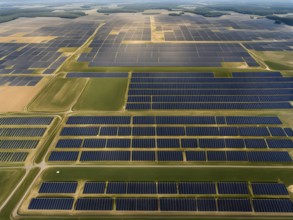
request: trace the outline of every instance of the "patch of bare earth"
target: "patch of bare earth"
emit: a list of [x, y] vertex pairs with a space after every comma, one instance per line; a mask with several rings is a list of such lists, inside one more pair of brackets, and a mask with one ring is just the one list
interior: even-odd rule
[[14, 112], [23, 111], [25, 108], [40, 91], [45, 86], [49, 79], [48, 78], [44, 78], [35, 86], [6, 86], [0, 87], [0, 112]]

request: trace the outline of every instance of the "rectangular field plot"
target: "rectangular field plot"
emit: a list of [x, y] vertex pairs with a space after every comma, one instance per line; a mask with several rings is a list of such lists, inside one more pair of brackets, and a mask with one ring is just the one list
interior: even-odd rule
[[43, 144], [49, 134], [50, 129], [52, 129], [54, 125], [55, 117], [51, 116], [4, 116], [6, 117], [0, 116], [0, 163], [8, 163], [12, 162], [21, 163], [32, 160], [35, 154]]
[[[133, 73], [129, 89], [126, 109], [131, 110], [165, 110], [163, 109], [174, 110], [203, 109], [285, 109], [292, 108], [291, 101], [293, 101], [292, 91], [293, 85], [293, 77], [282, 77], [281, 73], [277, 72], [246, 72], [244, 73], [233, 73], [233, 77], [212, 77], [209, 73], [193, 73], [185, 74], [163, 73], [158, 73], [158, 77], [154, 75], [157, 73]], [[241, 122], [241, 117], [234, 122]], [[228, 121], [233, 122], [233, 117]], [[206, 74], [206, 77], [202, 76]]]
[[96, 116], [93, 115], [89, 116], [70, 116], [65, 119], [65, 123], [54, 140], [51, 145], [51, 150], [47, 157], [49, 162], [94, 163], [144, 163], [172, 162], [187, 163], [242, 162], [250, 163], [291, 163], [292, 159], [288, 151], [293, 148], [293, 142], [290, 135], [293, 129], [284, 126], [279, 118], [275, 116]]

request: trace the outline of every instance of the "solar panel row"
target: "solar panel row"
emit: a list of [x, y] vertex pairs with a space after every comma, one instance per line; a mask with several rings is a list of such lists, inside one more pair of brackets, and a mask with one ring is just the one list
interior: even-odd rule
[[[183, 211], [204, 212], [208, 211], [231, 212], [257, 212], [286, 213], [293, 213], [293, 205], [291, 200], [287, 199], [252, 199], [252, 205], [250, 199], [236, 198], [221, 198], [217, 199], [211, 198], [156, 198], [117, 198], [114, 202], [114, 198], [78, 198], [74, 209], [76, 210], [107, 211], [114, 210], [115, 206], [117, 211]], [[74, 198], [49, 198], [41, 197], [39, 198], [33, 198], [30, 203], [28, 209], [33, 210], [70, 210], [73, 208]]]
[[53, 117], [1, 117], [0, 120], [0, 125], [50, 125], [53, 119]]
[[134, 117], [126, 116], [70, 116], [67, 120], [67, 124], [131, 124], [131, 120], [133, 124], [283, 124], [277, 116], [222, 116], [223, 121], [218, 123], [219, 116], [216, 117], [212, 116], [132, 116]]
[[[222, 161], [231, 162], [235, 161], [242, 162], [264, 162], [287, 163], [292, 162], [291, 157], [288, 152], [266, 151], [187, 151], [185, 152], [179, 151], [116, 151], [85, 151], [81, 152], [80, 161], [84, 162], [97, 161], [141, 161], [183, 161], [183, 155], [186, 155], [186, 161], [199, 161], [210, 161], [208, 162], [217, 161]], [[77, 161], [79, 153], [78, 151], [53, 151], [49, 157], [48, 161]]]
[[[282, 136], [286, 137], [293, 133], [292, 128], [270, 127], [229, 127], [205, 127], [173, 126], [163, 127], [159, 126], [155, 127], [114, 127], [93, 127], [91, 126], [87, 127], [64, 127], [61, 132], [60, 136], [121, 136], [184, 136], [268, 136]], [[9, 136], [11, 135], [8, 130], [0, 129], [0, 136]], [[30, 133], [22, 135], [26, 136], [31, 135]], [[23, 133], [29, 130], [21, 130]], [[17, 136], [22, 134], [14, 134]], [[12, 130], [16, 133], [17, 130]]]

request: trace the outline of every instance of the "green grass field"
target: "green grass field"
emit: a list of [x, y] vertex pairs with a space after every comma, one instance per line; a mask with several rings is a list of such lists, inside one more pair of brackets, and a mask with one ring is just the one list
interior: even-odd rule
[[90, 79], [78, 101], [73, 108], [73, 110], [78, 111], [110, 111], [119, 110], [123, 108], [128, 79], [112, 78], [101, 78], [99, 79]]
[[[237, 168], [229, 167], [225, 168], [205, 167], [158, 167], [154, 168], [150, 167], [120, 167], [98, 168], [93, 168], [89, 167], [85, 168], [80, 167], [76, 168], [71, 168], [50, 168], [45, 171], [42, 177], [43, 181], [71, 181], [81, 179], [95, 181], [163, 181], [277, 181], [279, 180], [283, 182], [288, 186], [293, 184], [293, 170], [289, 168], [284, 168], [280, 169], [274, 168], [270, 169], [262, 168]], [[56, 173], [57, 170], [61, 173]]]
[[85, 79], [65, 78], [67, 79], [61, 78], [57, 78], [50, 83], [38, 96], [30, 105], [28, 109], [31, 111], [40, 112], [62, 112], [70, 110], [76, 99], [78, 98], [86, 84], [87, 80]]
[[3, 201], [7, 198], [18, 183], [24, 175], [25, 174], [25, 170], [21, 168], [17, 169], [11, 168], [12, 169], [6, 168], [8, 169], [1, 169], [0, 172], [0, 187], [1, 191], [0, 196], [0, 205], [2, 205]]

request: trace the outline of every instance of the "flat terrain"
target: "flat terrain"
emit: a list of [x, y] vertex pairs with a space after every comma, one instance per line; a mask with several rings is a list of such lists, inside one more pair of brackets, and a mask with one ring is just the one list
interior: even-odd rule
[[[68, 7], [75, 12], [77, 19], [45, 18], [23, 18], [0, 24], [0, 200], [0, 220], [29, 219], [49, 220], [54, 219], [154, 219], [228, 219], [232, 220], [257, 219], [293, 219], [293, 116], [292, 111], [293, 95], [293, 33], [293, 28], [262, 17], [255, 19], [249, 15], [234, 13], [212, 18], [186, 12], [178, 16], [169, 16], [168, 10], [142, 11], [135, 13], [111, 13], [111, 9], [117, 10], [117, 5], [108, 6], [109, 14], [97, 13], [102, 6], [73, 4], [53, 7], [58, 14]], [[190, 193], [193, 189], [186, 187], [187, 194], [181, 193], [179, 185], [188, 182], [210, 182], [217, 185], [212, 193]], [[229, 194], [221, 193], [217, 184], [222, 182], [245, 183], [249, 192], [242, 194]], [[48, 187], [52, 192], [39, 192], [44, 182], [75, 182], [78, 188], [68, 193], [53, 187]], [[175, 188], [176, 193], [140, 193], [149, 188], [142, 182], [153, 182], [157, 191], [159, 182], [171, 182]], [[135, 193], [107, 193], [111, 182], [127, 182], [127, 187], [138, 184]], [[183, 199], [190, 199], [197, 202], [205, 197], [217, 202], [216, 211], [196, 211], [199, 205]], [[281, 184], [282, 194], [275, 189], [266, 194], [256, 194], [252, 185], [260, 182], [266, 184]], [[83, 193], [87, 182], [101, 182], [106, 185], [100, 193]], [[168, 206], [172, 211], [163, 210], [162, 200], [169, 198], [182, 199]], [[253, 202], [266, 199], [274, 205], [262, 204], [261, 207], [270, 212], [261, 212]], [[153, 198], [159, 205], [148, 203], [140, 198]], [[221, 198], [231, 203], [221, 210]], [[119, 209], [119, 200], [128, 205], [124, 211]], [[64, 198], [66, 208], [59, 206], [57, 201]], [[249, 210], [242, 213], [243, 204], [244, 199]], [[110, 203], [97, 202], [106, 198], [110, 199]], [[57, 199], [51, 208], [50, 203], [53, 198]], [[88, 16], [80, 16], [84, 11]], [[83, 200], [90, 198], [98, 200]]]

